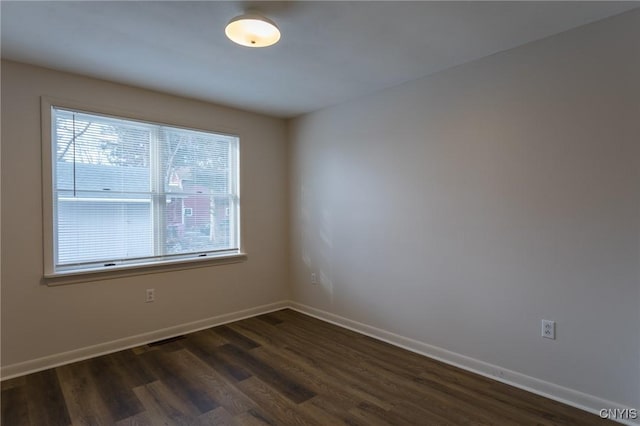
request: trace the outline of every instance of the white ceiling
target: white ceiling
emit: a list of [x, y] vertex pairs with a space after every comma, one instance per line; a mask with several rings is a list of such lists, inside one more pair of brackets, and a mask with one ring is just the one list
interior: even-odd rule
[[[281, 117], [292, 117], [367, 94], [625, 11], [640, 6], [638, 2], [378, 2], [327, 2], [305, 1], [275, 2], [162, 2], [158, 1], [110, 2], [93, 1], [83, 2], [23, 2], [1, 1], [1, 53], [4, 58], [199, 99]], [[224, 26], [231, 18], [252, 6], [279, 24], [282, 34], [281, 42], [269, 48], [255, 49], [237, 46], [224, 37]]]

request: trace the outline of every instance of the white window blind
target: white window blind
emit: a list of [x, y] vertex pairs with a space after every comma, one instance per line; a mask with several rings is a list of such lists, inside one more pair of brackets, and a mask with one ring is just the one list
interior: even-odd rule
[[185, 129], [52, 107], [53, 256], [55, 272], [74, 271], [160, 262], [176, 259], [239, 253], [239, 178], [238, 137], [234, 136]]

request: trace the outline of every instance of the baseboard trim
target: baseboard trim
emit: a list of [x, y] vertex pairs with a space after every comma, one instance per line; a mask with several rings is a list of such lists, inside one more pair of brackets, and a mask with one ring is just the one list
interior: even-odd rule
[[[368, 336], [419, 354], [548, 398], [598, 415], [601, 409], [631, 410], [632, 408], [588, 394], [529, 376], [431, 345], [316, 308], [293, 301], [286, 300], [208, 318], [78, 349], [1, 367], [0, 372], [1, 381], [79, 361], [96, 357], [184, 334], [190, 333], [271, 312], [288, 308], [324, 321]], [[631, 426], [640, 425], [639, 420], [614, 420], [620, 423]]]
[[160, 340], [198, 331], [255, 316], [283, 309], [291, 306], [288, 301], [282, 301], [225, 314], [166, 328], [94, 345], [18, 363], [0, 367], [0, 377], [5, 380], [79, 361], [100, 356]]
[[[322, 310], [296, 302], [291, 301], [288, 307], [296, 311], [333, 324], [368, 336], [419, 354], [504, 383], [586, 411], [598, 415], [601, 409], [633, 410], [632, 408], [572, 389], [568, 388], [494, 365], [416, 340], [356, 321]], [[635, 426], [640, 424], [639, 420], [614, 420], [622, 424]]]

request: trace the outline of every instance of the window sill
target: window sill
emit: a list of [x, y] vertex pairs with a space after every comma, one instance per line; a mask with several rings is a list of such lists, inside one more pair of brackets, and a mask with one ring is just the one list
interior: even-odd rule
[[247, 260], [247, 253], [238, 253], [212, 257], [202, 257], [176, 260], [140, 265], [125, 265], [117, 267], [95, 269], [78, 271], [61, 272], [49, 274], [45, 274], [43, 280], [46, 285], [50, 286], [54, 286], [88, 282], [140, 275], [144, 275], [212, 266], [217, 265], [237, 263], [243, 262]]

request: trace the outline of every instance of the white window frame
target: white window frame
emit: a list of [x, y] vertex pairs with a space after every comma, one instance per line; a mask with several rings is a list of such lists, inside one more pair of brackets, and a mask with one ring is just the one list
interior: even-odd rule
[[[154, 260], [146, 263], [138, 263], [64, 271], [55, 271], [55, 227], [53, 166], [54, 124], [52, 120], [54, 107], [84, 112], [91, 114], [111, 116], [124, 119], [191, 130], [231, 135], [241, 140], [239, 132], [228, 129], [195, 128], [168, 120], [163, 120], [111, 107], [96, 106], [74, 101], [58, 99], [46, 96], [41, 96], [41, 123], [43, 199], [43, 244], [44, 278], [48, 285], [66, 284], [115, 278], [127, 276], [211, 266], [217, 264], [224, 264], [241, 262], [247, 259], [242, 236], [242, 228], [241, 202], [238, 202], [238, 231], [237, 239], [239, 248], [237, 252], [220, 254], [192, 254], [169, 259]], [[242, 169], [240, 151], [240, 142], [238, 142], [238, 169], [237, 196], [240, 201], [241, 186], [240, 171]]]

